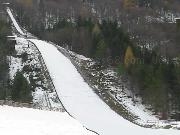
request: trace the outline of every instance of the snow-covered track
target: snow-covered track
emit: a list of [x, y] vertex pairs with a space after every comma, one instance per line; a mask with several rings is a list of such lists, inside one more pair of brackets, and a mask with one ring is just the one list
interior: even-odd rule
[[145, 133], [148, 135], [180, 135], [180, 133], [178, 130], [152, 129], [148, 129], [140, 127], [124, 119], [109, 108], [94, 92], [83, 79], [69, 59], [59, 52], [59, 50], [53, 45], [44, 41], [33, 39], [29, 40], [34, 43], [39, 49], [45, 62], [53, 82], [59, 96], [64, 106], [72, 116], [81, 122], [84, 126], [96, 131], [101, 135], [111, 135], [109, 134], [117, 135], [120, 133], [124, 133], [128, 135], [135, 134], [143, 135]]
[[22, 31], [20, 27], [16, 21], [12, 13], [10, 8], [8, 6], [7, 8], [7, 12], [14, 26], [19, 33], [20, 34], [23, 36], [27, 35]]
[[[42, 57], [43, 55], [40, 49], [37, 44], [36, 45], [33, 41], [37, 39], [27, 39], [27, 41], [33, 44], [34, 44], [34, 47], [35, 45], [37, 49], [41, 55]], [[66, 108], [62, 101], [61, 102], [61, 98], [58, 97], [58, 99], [66, 112], [70, 115], [69, 116], [73, 117], [74, 119], [78, 119], [72, 115]], [[47, 75], [50, 80], [51, 84], [51, 85], [56, 92], [57, 94], [58, 95], [57, 91], [56, 91], [56, 87], [55, 87], [53, 82], [54, 82], [51, 78], [50, 74], [49, 73], [49, 72], [46, 72], [46, 77]], [[42, 59], [41, 61], [43, 66], [46, 70], [47, 71], [48, 71], [48, 69], [45, 62], [43, 58]], [[86, 129], [98, 135], [99, 135], [97, 132], [92, 130], [85, 126]], [[47, 42], [42, 41], [45, 43]], [[39, 41], [41, 40], [36, 40]]]
[[[25, 37], [24, 38], [24, 40], [26, 40], [28, 42], [32, 43], [36, 48], [41, 55], [41, 52], [37, 46], [37, 45], [33, 43], [30, 39], [26, 37], [26, 33], [25, 35], [24, 33], [16, 21], [12, 13], [10, 8], [8, 6], [7, 8], [7, 12], [9, 16], [12, 21], [12, 23], [16, 29], [18, 33], [22, 36], [24, 36], [22, 37], [21, 38]], [[49, 74], [48, 70], [44, 61], [42, 57], [40, 58], [39, 58], [43, 69], [41, 70], [44, 70], [44, 74], [50, 81], [49, 80], [49, 85], [51, 88], [52, 90], [53, 88], [56, 93], [57, 94], [55, 87], [51, 78]], [[67, 114], [71, 117], [75, 119], [66, 109], [63, 104], [59, 98], [58, 96], [58, 99], [61, 104], [63, 108], [63, 110], [65, 110]], [[87, 129], [86, 130], [90, 131], [91, 133], [88, 134], [91, 134], [92, 133], [92, 135], [96, 134], [98, 135], [98, 133], [92, 130], [87, 128], [88, 127], [83, 127]], [[46, 98], [50, 111], [51, 109], [52, 108], [49, 100], [47, 99]], [[34, 39], [35, 39], [34, 37], [30, 36], [31, 37]], [[17, 38], [18, 39], [17, 35], [15, 39]]]
[[[66, 57], [53, 45], [44, 41], [39, 40], [35, 39], [27, 39], [37, 46], [43, 58], [48, 70], [53, 83], [59, 97], [64, 106], [72, 116], [82, 123], [85, 127], [89, 128], [97, 132], [101, 135], [116, 135], [123, 134], [130, 135], [134, 134], [141, 135], [180, 135], [180, 131], [171, 129], [165, 130], [167, 129], [148, 129], [140, 127], [126, 120], [120, 116], [110, 109], [108, 105], [103, 102], [94, 92], [84, 80], [70, 60]], [[15, 23], [15, 28], [17, 23]]]

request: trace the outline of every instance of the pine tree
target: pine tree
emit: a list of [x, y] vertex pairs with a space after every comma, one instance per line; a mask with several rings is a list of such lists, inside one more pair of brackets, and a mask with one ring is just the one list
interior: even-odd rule
[[101, 59], [105, 57], [106, 55], [107, 46], [104, 40], [100, 40], [97, 45], [96, 53], [95, 54], [96, 58]]
[[16, 101], [27, 102], [31, 102], [32, 100], [32, 98], [30, 86], [28, 82], [21, 72], [18, 71], [16, 74], [15, 78], [14, 79], [12, 91], [12, 100]]

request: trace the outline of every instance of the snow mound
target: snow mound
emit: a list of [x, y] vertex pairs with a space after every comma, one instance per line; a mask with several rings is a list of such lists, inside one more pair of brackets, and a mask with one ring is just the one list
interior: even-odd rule
[[77, 121], [68, 115], [67, 113], [57, 112], [44, 111], [40, 110], [25, 108], [18, 108], [6, 106], [0, 106], [0, 133], [3, 135], [53, 135], [91, 135], [94, 133], [91, 133], [87, 130]]

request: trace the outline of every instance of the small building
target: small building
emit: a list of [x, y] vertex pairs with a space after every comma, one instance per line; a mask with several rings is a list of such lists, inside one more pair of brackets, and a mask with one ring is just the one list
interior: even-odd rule
[[176, 18], [175, 17], [175, 21], [178, 29], [180, 29], [180, 17]]

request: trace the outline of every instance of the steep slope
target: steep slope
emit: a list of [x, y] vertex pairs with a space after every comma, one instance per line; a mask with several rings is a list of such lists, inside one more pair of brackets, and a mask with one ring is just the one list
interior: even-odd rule
[[39, 40], [35, 39], [30, 39], [30, 41], [34, 43], [40, 51], [42, 56], [43, 57], [58, 94], [62, 102], [71, 115], [81, 122], [84, 126], [97, 132], [101, 135], [111, 135], [109, 134], [117, 135], [120, 133], [124, 133], [127, 135], [135, 134], [142, 135], [146, 134], [147, 135], [180, 135], [180, 133], [178, 130], [152, 129], [148, 129], [140, 127], [124, 119], [109, 108], [93, 91], [83, 79], [75, 67], [71, 62], [71, 61], [58, 51], [56, 47], [44, 41]]
[[109, 108], [93, 91], [83, 79], [69, 59], [59, 52], [55, 46], [47, 42], [35, 39], [27, 39], [31, 42], [36, 45], [40, 52], [44, 60], [58, 94], [67, 111], [78, 120], [85, 126], [97, 132], [101, 135], [108, 135], [112, 134], [114, 135], [118, 135], [122, 133], [129, 135], [133, 134], [144, 135], [145, 132], [148, 135], [180, 135], [180, 133], [178, 130], [152, 129], [148, 129], [140, 127], [124, 119]]

